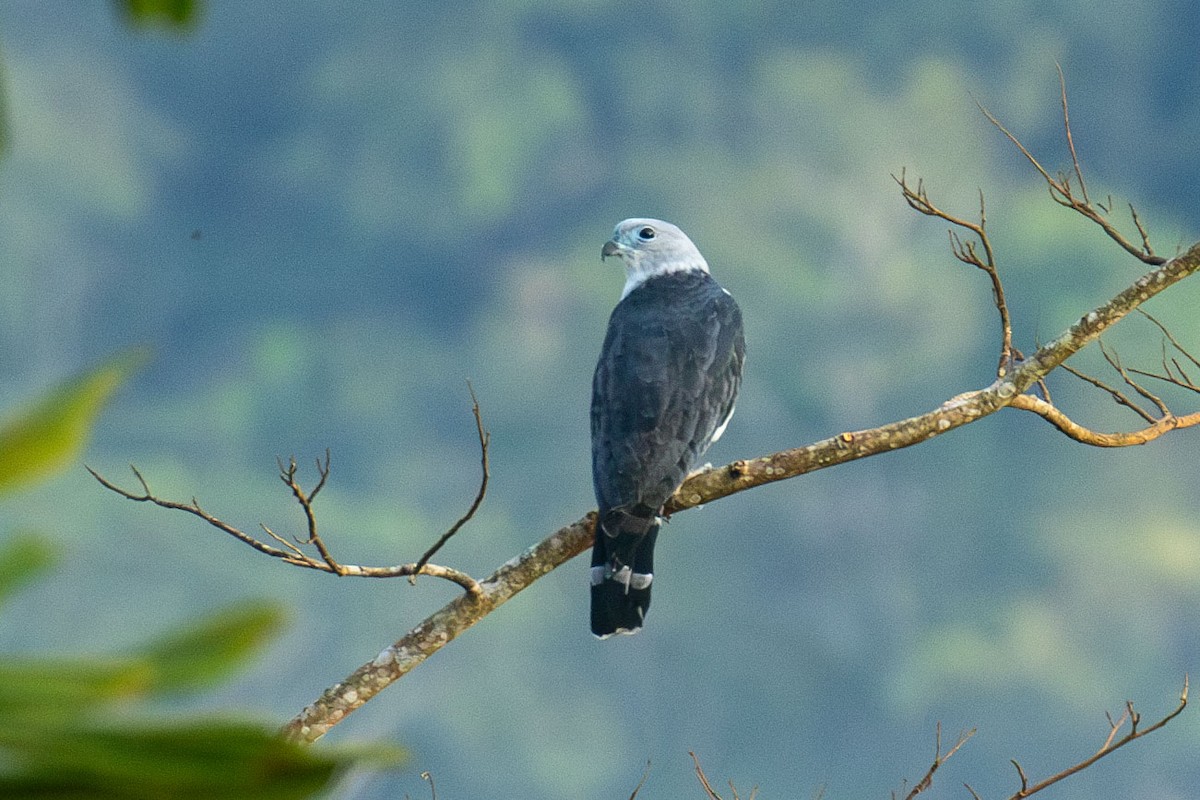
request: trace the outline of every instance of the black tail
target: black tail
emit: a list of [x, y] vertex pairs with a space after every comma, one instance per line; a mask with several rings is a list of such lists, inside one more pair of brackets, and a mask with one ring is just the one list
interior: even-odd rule
[[591, 577], [591, 631], [598, 637], [605, 638], [616, 633], [633, 634], [641, 628], [650, 605], [653, 574], [653, 550], [659, 527], [656, 514], [649, 518], [635, 517], [619, 511], [608, 513], [598, 525], [593, 550]]

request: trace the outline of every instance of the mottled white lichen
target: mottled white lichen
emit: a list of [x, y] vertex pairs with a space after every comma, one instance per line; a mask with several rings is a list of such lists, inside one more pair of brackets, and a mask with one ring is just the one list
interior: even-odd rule
[[377, 668], [389, 666], [395, 663], [396, 657], [394, 646], [390, 646], [379, 653], [372, 662], [372, 665]]

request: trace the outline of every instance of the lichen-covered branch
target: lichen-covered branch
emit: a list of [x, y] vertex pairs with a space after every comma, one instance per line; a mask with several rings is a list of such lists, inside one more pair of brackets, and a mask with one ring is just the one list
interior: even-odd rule
[[284, 733], [290, 739], [309, 742], [316, 740], [387, 686], [406, 674], [459, 635], [536, 580], [590, 547], [594, 530], [595, 512], [563, 528], [500, 567], [490, 576], [479, 582], [479, 592], [459, 595], [341, 682], [332, 686], [284, 727]]
[[[1025, 391], [1148, 299], [1200, 270], [1200, 242], [1183, 255], [1150, 271], [1104, 304], [1091, 311], [988, 387], [957, 396], [926, 413], [868, 430], [843, 433], [806, 446], [748, 460], [742, 460], [689, 478], [669, 502], [664, 512], [672, 514], [761, 485], [787, 479], [838, 464], [918, 444], [1016, 404]], [[284, 727], [287, 737], [314, 742], [356, 709], [533, 582], [587, 549], [593, 540], [594, 512], [564, 527], [479, 582], [479, 594], [458, 596], [341, 682], [333, 685]]]

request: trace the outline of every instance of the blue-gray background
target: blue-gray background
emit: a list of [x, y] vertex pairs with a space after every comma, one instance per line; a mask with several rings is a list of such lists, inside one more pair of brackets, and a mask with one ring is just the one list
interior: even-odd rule
[[[9, 407], [127, 345], [151, 343], [157, 355], [104, 415], [87, 460], [115, 476], [134, 461], [165, 496], [190, 498], [236, 523], [288, 529], [301, 521], [273, 472], [276, 454], [310, 460], [331, 447], [335, 474], [318, 507], [327, 538], [342, 560], [378, 564], [413, 560], [470, 502], [479, 476], [465, 380], [472, 380], [492, 435], [493, 487], [481, 514], [438, 558], [480, 576], [591, 507], [587, 422], [590, 369], [624, 277], [597, 257], [616, 220], [639, 215], [669, 218], [690, 233], [746, 313], [749, 356], [739, 415], [711, 456], [717, 464], [912, 415], [991, 380], [998, 329], [984, 277], [949, 258], [944, 227], [906, 210], [889, 175], [907, 166], [946, 207], [970, 215], [983, 187], [1022, 348], [1048, 338], [1131, 281], [1141, 266], [1047, 198], [1044, 186], [975, 108], [990, 107], [1054, 169], [1065, 167], [1054, 62], [1068, 75], [1075, 131], [1093, 194], [1134, 201], [1166, 255], [1200, 234], [1198, 5], [1187, 2], [829, 4], [519, 0], [505, 3], [212, 4], [189, 35], [131, 31], [107, 4], [16, 2], [0, 7], [0, 45], [12, 145], [0, 168], [0, 407]], [[980, 732], [939, 778], [939, 796], [959, 796], [964, 780], [988, 798], [1017, 789], [1009, 757], [1039, 777], [1093, 751], [1125, 697], [1153, 716], [1171, 708], [1184, 674], [1200, 665], [1200, 532], [1195, 433], [1186, 430], [1143, 448], [1101, 452], [1070, 442], [1034, 417], [1010, 411], [924, 445], [748, 493], [678, 517], [662, 539], [655, 606], [644, 635], [597, 643], [587, 634], [583, 560], [549, 575], [349, 719], [328, 738], [395, 738], [414, 752], [408, 771], [348, 782], [345, 797], [422, 796], [419, 770], [432, 771], [442, 798], [626, 798], [650, 759], [645, 797], [700, 797], [687, 751], [692, 749], [713, 778], [773, 797], [883, 797], [929, 764], [935, 724]], [[275, 598], [293, 609], [290, 631], [236, 686], [196, 704], [285, 719], [455, 594], [450, 584], [338, 580], [276, 564], [187, 517], [119, 501], [78, 469], [5, 503], [3, 531], [33, 527], [61, 538], [67, 564], [13, 607], [2, 633], [7, 649], [109, 652], [236, 598]], [[1200, 782], [1200, 723], [1191, 715], [1056, 790], [1055, 797], [1194, 797]], [[1057, 400], [1103, 431], [1134, 426], [1135, 417], [1059, 378]], [[1150, 307], [1200, 349], [1196, 287], [1183, 284]], [[1108, 338], [1128, 361], [1154, 366], [1160, 338], [1145, 321], [1129, 320]], [[1074, 362], [1100, 372], [1091, 350]]]

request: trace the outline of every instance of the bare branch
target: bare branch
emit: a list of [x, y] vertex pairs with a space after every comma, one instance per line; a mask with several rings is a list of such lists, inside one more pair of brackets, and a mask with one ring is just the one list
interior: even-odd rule
[[1102, 381], [1074, 368], [1068, 364], [1063, 364], [1062, 368], [1070, 374], [1110, 394], [1117, 403], [1128, 408], [1150, 423], [1155, 423], [1154, 417], [1139, 406], [1120, 391], [1108, 385]]
[[469, 521], [475, 516], [485, 497], [490, 476], [488, 449], [491, 435], [484, 428], [479, 404], [469, 380], [467, 386], [472, 400], [472, 407], [481, 453], [481, 481], [476, 497], [466, 513], [427, 550], [416, 563], [416, 570], [409, 581], [415, 583], [415, 577], [434, 555]]
[[296, 466], [294, 460], [285, 465], [279, 461], [281, 479], [291, 490], [304, 509], [309, 523], [308, 539], [298, 544], [312, 544], [318, 548], [320, 559], [307, 555], [296, 544], [287, 540], [265, 525], [259, 524], [265, 534], [281, 546], [275, 547], [212, 515], [202, 509], [194, 498], [190, 503], [182, 503], [161, 498], [152, 493], [145, 478], [136, 467], [130, 466], [142, 489], [142, 493], [133, 493], [118, 486], [87, 465], [86, 469], [102, 486], [125, 498], [139, 502], [147, 502], [163, 508], [183, 511], [193, 515], [262, 553], [292, 565], [343, 576], [378, 578], [408, 577], [423, 574], [453, 582], [465, 589], [469, 598], [479, 597], [481, 590], [478, 582], [464, 572], [435, 564], [405, 564], [390, 566], [364, 566], [338, 563], [332, 556], [316, 532], [316, 525], [311, 506], [311, 498], [327, 481], [329, 460], [327, 455], [320, 479], [313, 492], [305, 493], [296, 480]]
[[1131, 204], [1131, 214], [1141, 239], [1140, 245], [1134, 243], [1120, 233], [1108, 218], [1112, 205], [1111, 198], [1107, 206], [1092, 202], [1088, 196], [1070, 128], [1069, 113], [1064, 79], [1060, 68], [1059, 72], [1065, 133], [1076, 179], [1080, 187], [1080, 196], [1076, 195], [1071, 185], [1071, 177], [1064, 175], [1052, 176], [1048, 171], [1012, 132], [1007, 129], [992, 113], [976, 99], [976, 104], [987, 119], [994, 126], [1015, 146], [1046, 182], [1051, 198], [1058, 204], [1071, 209], [1100, 226], [1107, 236], [1128, 253], [1148, 265], [1155, 266], [1166, 263], [1166, 259], [1156, 254], [1150, 244], [1146, 229]]
[[[1126, 702], [1124, 713], [1115, 721], [1109, 716], [1110, 731], [1100, 748], [1091, 756], [1041, 781], [1030, 785], [1026, 776], [1016, 761], [1012, 762], [1020, 774], [1021, 788], [1010, 796], [1009, 800], [1022, 800], [1086, 769], [1096, 762], [1128, 744], [1162, 728], [1181, 713], [1187, 707], [1189, 683], [1186, 675], [1177, 706], [1165, 716], [1147, 728], [1139, 729], [1140, 715], [1135, 711], [1132, 702]], [[1128, 734], [1116, 739], [1118, 733], [1127, 722], [1129, 726]]]
[[1024, 394], [1014, 399], [1010, 407], [1032, 412], [1040, 416], [1071, 438], [1088, 445], [1110, 448], [1134, 446], [1148, 443], [1171, 431], [1200, 424], [1200, 412], [1178, 417], [1169, 414], [1139, 430], [1125, 433], [1102, 433], [1091, 430], [1074, 422], [1056, 407], [1035, 396]]
[[955, 743], [944, 755], [941, 751], [941, 725], [938, 721], [935, 731], [935, 755], [932, 763], [924, 775], [905, 796], [904, 800], [912, 800], [932, 786], [934, 774], [976, 733], [974, 729], [960, 733]]
[[949, 231], [951, 252], [957, 260], [980, 269], [988, 275], [992, 288], [993, 300], [999, 315], [1002, 336], [997, 376], [1003, 378], [1010, 366], [1014, 355], [1021, 356], [1013, 349], [1011, 319], [990, 238], [986, 229], [986, 207], [983, 192], [979, 192], [980, 211], [978, 223], [955, 216], [936, 206], [930, 199], [920, 178], [915, 189], [907, 183], [905, 172], [902, 168], [900, 176], [892, 176], [901, 189], [903, 198], [910, 207], [924, 215], [941, 219], [974, 235], [983, 249], [983, 257], [980, 256], [975, 241], [962, 239], [953, 228]]
[[330, 454], [327, 449], [324, 466], [318, 458], [317, 465], [320, 478], [311, 493], [305, 493], [296, 480], [297, 466], [294, 457], [290, 458], [286, 467], [281, 460], [277, 459], [281, 481], [288, 486], [304, 513], [307, 525], [307, 538], [300, 543], [314, 545], [331, 572], [340, 576], [347, 574], [347, 570], [334, 559], [318, 532], [316, 518], [312, 506], [312, 500], [325, 484], [328, 477], [330, 464]]

